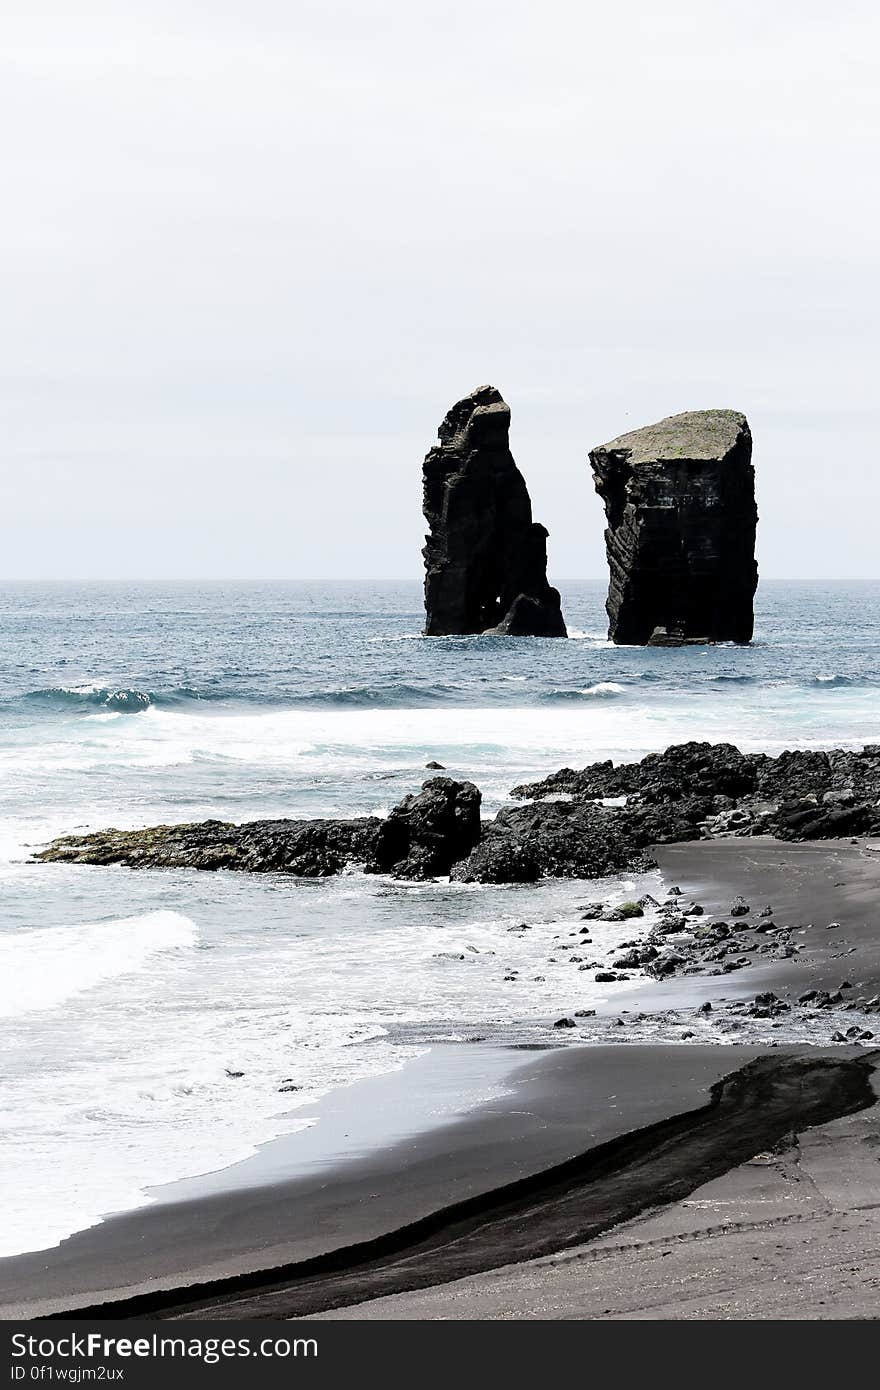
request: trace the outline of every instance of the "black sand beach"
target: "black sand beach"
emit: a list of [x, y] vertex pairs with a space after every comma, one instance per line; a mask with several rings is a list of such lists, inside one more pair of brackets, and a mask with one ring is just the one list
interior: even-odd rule
[[[872, 1047], [804, 1048], [782, 1033], [777, 1046], [612, 1044], [531, 1051], [474, 1046], [433, 1049], [432, 1066], [479, 1068], [511, 1089], [508, 1094], [452, 1122], [431, 1126], [382, 1148], [372, 1122], [372, 1139], [358, 1143], [356, 1117], [375, 1082], [350, 1089], [331, 1119], [359, 1153], [298, 1171], [295, 1135], [286, 1144], [291, 1177], [284, 1178], [285, 1151], [276, 1147], [269, 1165], [219, 1176], [215, 1191], [109, 1219], [55, 1248], [0, 1262], [4, 1313], [54, 1315], [124, 1300], [114, 1311], [123, 1316], [300, 1316], [344, 1306], [366, 1306], [363, 1300], [476, 1276], [511, 1262], [530, 1262], [591, 1240], [651, 1209], [676, 1208], [690, 1193], [815, 1125], [827, 1126], [874, 1103]], [[737, 975], [647, 982], [637, 1004], [655, 1009], [773, 988], [781, 993], [837, 986], [844, 971], [859, 992], [876, 991], [880, 950], [873, 913], [880, 881], [877, 843], [816, 845], [733, 839], [662, 848], [663, 875], [715, 911], [726, 911], [737, 893], [774, 906], [778, 918], [803, 929], [803, 951], [792, 959], [764, 961]], [[417, 1076], [407, 1067], [383, 1085], [411, 1087]]]
[[853, 983], [853, 994], [875, 994], [880, 988], [880, 840], [785, 843], [768, 837], [739, 837], [662, 846], [655, 853], [665, 878], [682, 888], [683, 893], [700, 901], [708, 912], [724, 916], [739, 893], [758, 907], [773, 905], [776, 920], [794, 925], [804, 949], [794, 958], [755, 964], [739, 982], [752, 993], [763, 988], [802, 990], [817, 988], [834, 990], [845, 977]]
[[547, 1257], [507, 1266], [432, 1288], [394, 1295], [314, 1315], [322, 1319], [785, 1320], [801, 1321], [877, 1319], [880, 1284], [880, 1217], [876, 1153], [880, 1144], [880, 1104], [848, 1116], [786, 1137], [770, 1151], [758, 1151], [748, 1161], [696, 1188], [688, 1197], [648, 1212], [587, 1243]]
[[[387, 1233], [444, 1207], [557, 1164], [617, 1136], [705, 1103], [709, 1088], [721, 1075], [756, 1056], [757, 1048], [607, 1047], [506, 1052], [508, 1094], [453, 1123], [428, 1129], [386, 1149], [378, 1148], [353, 1161], [316, 1166], [313, 1175], [270, 1181], [248, 1189], [235, 1184], [235, 1170], [229, 1170], [227, 1190], [189, 1201], [167, 1202], [108, 1220], [50, 1250], [0, 1261], [2, 1306], [6, 1315], [48, 1313], [109, 1299], [288, 1263]], [[430, 1079], [417, 1064], [377, 1083], [367, 1082], [340, 1093], [346, 1129], [356, 1137], [365, 1113], [375, 1135], [376, 1120], [370, 1108], [389, 1087], [401, 1092]], [[447, 1075], [483, 1064], [498, 1075], [498, 1050], [479, 1047], [434, 1049]], [[297, 1172], [297, 1138], [293, 1136], [286, 1149], [291, 1170]]]

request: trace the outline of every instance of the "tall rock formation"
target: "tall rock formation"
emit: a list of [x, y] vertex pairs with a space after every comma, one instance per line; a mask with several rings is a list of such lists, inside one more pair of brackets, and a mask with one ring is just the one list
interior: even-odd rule
[[729, 409], [682, 413], [624, 435], [589, 452], [596, 489], [604, 502], [608, 525], [605, 534], [610, 576], [608, 599], [609, 637], [618, 644], [678, 645], [687, 642], [750, 642], [753, 631], [753, 599], [758, 580], [754, 554], [757, 514], [751, 458], [752, 438], [745, 416]]
[[423, 552], [426, 568], [425, 588], [426, 636], [486, 633], [517, 636], [567, 637], [558, 591], [547, 583], [546, 528], [533, 521], [528, 488], [509, 450], [510, 409], [496, 388], [483, 385], [453, 406], [439, 428], [439, 444], [430, 450], [423, 463], [423, 510], [430, 529]]

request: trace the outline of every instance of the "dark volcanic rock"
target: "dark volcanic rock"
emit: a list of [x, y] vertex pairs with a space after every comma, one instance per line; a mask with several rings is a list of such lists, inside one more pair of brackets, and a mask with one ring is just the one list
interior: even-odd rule
[[481, 793], [473, 783], [456, 781], [447, 777], [435, 777], [424, 782], [420, 794], [406, 797], [379, 826], [366, 867], [368, 872], [390, 873], [396, 877], [411, 879], [428, 879], [447, 874], [454, 863], [468, 855], [480, 840], [481, 826], [480, 815]]
[[[480, 822], [480, 793], [474, 784], [437, 776], [425, 782], [419, 794], [406, 797], [385, 819], [260, 821], [238, 825], [216, 821], [124, 831], [110, 830], [57, 840], [35, 858], [48, 862], [283, 873], [312, 877], [340, 873], [348, 864], [362, 864], [367, 871], [417, 880], [445, 875], [464, 882], [531, 882], [543, 877], [591, 878], [652, 867], [651, 845], [725, 834], [769, 834], [785, 840], [880, 835], [880, 755], [874, 746], [859, 752], [835, 749], [827, 753], [742, 754], [732, 746], [688, 743], [633, 764], [600, 763], [576, 773], [568, 768], [539, 783], [514, 789], [519, 796], [539, 797], [565, 790], [571, 800], [537, 800], [501, 810], [492, 822]], [[697, 908], [684, 909], [673, 899], [661, 906], [657, 934], [683, 931]], [[601, 903], [584, 909], [584, 918], [625, 919], [653, 901], [608, 910]], [[712, 944], [732, 932], [728, 925], [716, 922], [707, 931]], [[626, 794], [626, 806], [606, 807], [596, 798]], [[754, 931], [778, 934], [771, 921], [757, 919]], [[737, 930], [750, 930], [747, 920], [733, 906]]]
[[594, 764], [580, 771], [564, 769], [539, 782], [515, 787], [510, 795], [521, 797], [544, 796], [561, 792], [583, 797], [606, 797], [638, 794], [647, 802], [678, 801], [696, 797], [713, 798], [720, 796], [735, 798], [754, 792], [758, 784], [758, 763], [764, 755], [744, 755], [733, 745], [691, 742], [672, 746], [662, 753], [648, 755], [637, 763], [612, 764], [611, 760]]
[[631, 764], [598, 763], [579, 771], [564, 769], [537, 783], [514, 787], [512, 796], [533, 799], [561, 794], [584, 800], [621, 795], [628, 797], [624, 811], [633, 839], [645, 845], [723, 834], [769, 834], [789, 841], [880, 834], [880, 757], [874, 745], [859, 751], [786, 751], [776, 757], [742, 753], [730, 744], [689, 743], [672, 747]]
[[510, 410], [495, 387], [482, 386], [452, 407], [439, 428], [439, 444], [430, 450], [423, 463], [423, 510], [430, 529], [423, 552], [425, 560], [426, 634], [430, 636], [496, 632], [502, 635], [566, 637], [558, 592], [546, 580], [546, 528], [533, 521], [528, 490], [508, 448]]
[[621, 644], [679, 645], [685, 642], [750, 641], [753, 629], [753, 598], [758, 580], [754, 552], [757, 515], [751, 459], [752, 439], [745, 416], [730, 410], [711, 410], [676, 415], [595, 448], [590, 455], [596, 489], [604, 501], [608, 525], [605, 534], [610, 576], [607, 606], [610, 638]]
[[335, 875], [351, 863], [363, 863], [367, 872], [388, 873], [401, 878], [425, 879], [448, 873], [452, 864], [469, 854], [480, 838], [480, 791], [471, 783], [438, 776], [425, 782], [420, 794], [406, 797], [385, 819], [259, 821], [238, 825], [216, 821], [124, 831], [110, 830], [57, 840], [36, 857], [46, 862], [126, 865], [133, 868], [187, 868], [287, 873], [307, 877]]
[[543, 877], [593, 878], [625, 870], [650, 868], [655, 863], [633, 831], [630, 819], [625, 814], [588, 803], [546, 803], [501, 809], [493, 821], [484, 826], [481, 842], [467, 859], [452, 868], [453, 880], [468, 882], [531, 882]]
[[809, 800], [795, 803], [784, 803], [773, 818], [765, 822], [778, 838], [785, 840], [827, 839], [858, 834], [876, 833], [880, 816], [876, 805], [859, 804], [848, 808], [836, 808], [816, 805]]
[[339, 873], [349, 862], [365, 860], [383, 823], [377, 817], [339, 821], [325, 820], [298, 821], [290, 820], [260, 821], [239, 825], [217, 821], [154, 827], [142, 830], [124, 831], [110, 830], [59, 839], [35, 857], [41, 861], [105, 865], [124, 864], [132, 868], [190, 868], [206, 870], [228, 869], [249, 872], [277, 872], [309, 877], [321, 877]]

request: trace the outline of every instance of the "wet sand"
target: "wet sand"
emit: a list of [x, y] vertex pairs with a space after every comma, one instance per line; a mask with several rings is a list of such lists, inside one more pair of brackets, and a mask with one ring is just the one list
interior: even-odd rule
[[[533, 1257], [557, 1250], [565, 1222], [589, 1251], [610, 1237], [601, 1233], [643, 1211], [652, 1190], [673, 1212], [696, 1187], [722, 1181], [774, 1138], [776, 1121], [798, 1134], [807, 1124], [839, 1124], [789, 1078], [775, 1088], [774, 1119], [755, 1126], [750, 1119], [706, 1115], [709, 1159], [694, 1149], [693, 1114], [708, 1105], [712, 1084], [762, 1053], [773, 1057], [775, 1076], [793, 1050], [761, 1047], [631, 1044], [525, 1051], [478, 1046], [434, 1047], [432, 1060], [336, 1094], [324, 1117], [341, 1139], [335, 1152], [326, 1128], [309, 1167], [296, 1154], [297, 1135], [270, 1147], [272, 1153], [216, 1176], [208, 1185], [180, 1184], [179, 1199], [112, 1218], [51, 1250], [0, 1261], [0, 1306], [5, 1316], [72, 1311], [109, 1300], [131, 1300], [120, 1314], [185, 1317], [189, 1289], [203, 1316], [292, 1316], [344, 1304], [383, 1316], [388, 1263], [372, 1287], [329, 1288], [326, 1276], [347, 1278], [366, 1258], [349, 1247], [392, 1237], [432, 1215], [448, 1233], [460, 1218], [455, 1204], [487, 1199], [495, 1217], [499, 1190], [528, 1178], [544, 1184], [538, 1206], [544, 1235], [511, 1251], [512, 1229], [497, 1228], [495, 1245], [470, 1254], [479, 1281], [514, 1257], [521, 1272], [546, 1268]], [[647, 1010], [696, 1005], [704, 999], [750, 995], [768, 988], [795, 995], [809, 988], [835, 989], [845, 976], [860, 995], [880, 989], [880, 843], [784, 844], [773, 840], [735, 839], [662, 847], [658, 855], [664, 876], [721, 917], [740, 893], [758, 909], [770, 902], [778, 922], [796, 926], [803, 951], [791, 960], [762, 960], [734, 976], [649, 981], [627, 1001]], [[578, 1179], [577, 1209], [580, 1213], [599, 1147], [635, 1135], [633, 1201], [621, 1200], [619, 1176], [629, 1160], [619, 1145], [612, 1151], [617, 1173], [594, 1220], [572, 1225], [547, 1170], [593, 1153]], [[508, 1093], [458, 1118], [384, 1134], [374, 1118], [394, 1094], [388, 1113], [406, 1111], [406, 1094], [424, 1097], [434, 1085], [448, 1098], [482, 1066], [486, 1083], [503, 1083]], [[399, 1316], [472, 1316], [441, 1310], [450, 1296], [439, 1283], [473, 1273], [434, 1247], [420, 1253], [419, 1284], [438, 1284], [436, 1311]], [[277, 1277], [279, 1267], [331, 1255], [322, 1291], [304, 1303], [290, 1296], [290, 1285], [305, 1278], [302, 1270]], [[657, 1184], [651, 1127], [672, 1121], [679, 1150], [664, 1187]], [[836, 1048], [810, 1053], [832, 1065], [868, 1055], [866, 1049]], [[628, 1277], [637, 1296], [638, 1263], [622, 1255], [619, 1272], [622, 1306]], [[540, 1316], [548, 1291], [534, 1291], [515, 1316]], [[616, 1316], [584, 1303], [584, 1310], [545, 1316]], [[865, 1182], [880, 1199], [880, 1185], [872, 1168]], [[219, 1280], [239, 1283], [197, 1290], [193, 1286]], [[401, 1293], [394, 1297], [430, 1299], [434, 1293]], [[858, 1088], [853, 1071], [844, 1069], [847, 1086]], [[758, 1096], [754, 1072], [746, 1088]]]
[[[704, 1183], [720, 1177], [759, 1151], [776, 1148], [789, 1134], [874, 1106], [873, 1073], [878, 1054], [801, 1049], [759, 1056], [713, 1085], [706, 1103], [624, 1133], [555, 1166], [443, 1208], [383, 1236], [342, 1247], [326, 1255], [246, 1275], [127, 1300], [114, 1306], [116, 1316], [182, 1319], [280, 1319], [303, 1317], [385, 1296], [434, 1286], [573, 1248], [644, 1212], [682, 1200]], [[86, 1316], [105, 1315], [110, 1304], [83, 1310]]]
[[687, 1198], [637, 1217], [590, 1242], [542, 1259], [512, 1265], [424, 1290], [418, 1290], [314, 1315], [325, 1320], [488, 1320], [874, 1320], [880, 1316], [880, 1183], [877, 1154], [880, 1149], [880, 1104], [798, 1134], [695, 1189]]
[[[242, 1165], [217, 1176], [221, 1190], [120, 1215], [73, 1237], [54, 1249], [0, 1260], [0, 1308], [4, 1316], [39, 1315], [302, 1260], [390, 1232], [441, 1209], [561, 1163], [619, 1135], [706, 1103], [712, 1083], [759, 1053], [758, 1047], [572, 1046], [549, 1050], [489, 1049], [478, 1045], [433, 1049], [431, 1066], [423, 1059], [397, 1073], [338, 1092], [326, 1118], [348, 1141], [357, 1158], [317, 1161], [304, 1171], [297, 1141], [312, 1137], [295, 1135], [273, 1147], [270, 1166], [252, 1165], [253, 1186], [243, 1182]], [[378, 1116], [394, 1093], [403, 1104], [414, 1086], [461, 1085], [463, 1071], [479, 1068], [498, 1076], [499, 1052], [505, 1064], [508, 1093], [462, 1117], [383, 1144]], [[291, 1177], [280, 1177], [285, 1161]], [[361, 1150], [360, 1135], [372, 1146]]]

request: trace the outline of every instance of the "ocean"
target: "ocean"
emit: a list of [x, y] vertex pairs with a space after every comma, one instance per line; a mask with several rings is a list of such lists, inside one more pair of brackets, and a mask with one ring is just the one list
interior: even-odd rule
[[[328, 881], [30, 864], [29, 853], [60, 832], [207, 818], [381, 814], [424, 780], [430, 759], [480, 785], [490, 815], [516, 782], [603, 758], [630, 759], [685, 739], [727, 740], [760, 751], [880, 742], [880, 584], [761, 583], [754, 645], [659, 650], [616, 648], [605, 640], [603, 583], [561, 586], [571, 639], [423, 638], [419, 585], [340, 582], [274, 584], [7, 584], [0, 593], [0, 1021], [3, 1176], [7, 1185], [0, 1255], [46, 1248], [111, 1213], [146, 1203], [148, 1189], [232, 1165], [272, 1138], [313, 1122], [308, 1109], [329, 1089], [401, 1066], [435, 1040], [548, 1041], [559, 1013], [632, 997], [638, 983], [600, 986], [561, 955], [585, 899], [660, 891], [659, 874], [595, 884], [560, 882], [504, 887], [397, 883], [352, 872]], [[605, 958], [634, 927], [596, 924], [593, 954]]]

